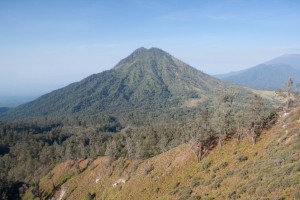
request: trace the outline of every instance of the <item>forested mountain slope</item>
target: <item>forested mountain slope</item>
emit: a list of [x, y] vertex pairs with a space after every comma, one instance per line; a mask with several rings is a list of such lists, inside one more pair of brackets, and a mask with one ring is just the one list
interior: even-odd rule
[[204, 102], [208, 102], [216, 96], [216, 92], [221, 91], [225, 88], [229, 88], [224, 83], [199, 71], [184, 63], [167, 53], [159, 49], [155, 48], [147, 49], [143, 48], [139, 48], [126, 58], [120, 61], [113, 69], [97, 74], [92, 75], [81, 81], [42, 96], [38, 99], [10, 110], [1, 116], [4, 119], [20, 119], [44, 116], [58, 116], [76, 114], [95, 114], [99, 113], [109, 115], [127, 116], [125, 118], [142, 118], [138, 115], [144, 116], [145, 113], [156, 115], [160, 114], [171, 109], [175, 109], [194, 106]]

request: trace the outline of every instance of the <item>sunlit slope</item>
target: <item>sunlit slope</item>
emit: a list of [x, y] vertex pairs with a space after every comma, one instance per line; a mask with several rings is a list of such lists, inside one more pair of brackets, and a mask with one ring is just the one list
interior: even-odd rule
[[[85, 199], [89, 197], [95, 197], [95, 199], [138, 199], [201, 199], [237, 199], [260, 199], [264, 198], [277, 199], [300, 199], [300, 106], [286, 115], [280, 117], [276, 125], [262, 134], [255, 146], [246, 138], [239, 142], [234, 139], [230, 140], [220, 149], [216, 147], [197, 164], [189, 145], [185, 144], [149, 159], [143, 161], [119, 159], [109, 166], [105, 165], [106, 157], [101, 157], [88, 163], [89, 160], [78, 161], [79, 167], [72, 161], [59, 164], [45, 177], [40, 182], [40, 187], [43, 192], [44, 197], [53, 195], [57, 197], [62, 196], [63, 199]], [[124, 179], [126, 183], [118, 183], [116, 187], [112, 187], [115, 181]], [[28, 191], [23, 199], [30, 199], [31, 193]]]

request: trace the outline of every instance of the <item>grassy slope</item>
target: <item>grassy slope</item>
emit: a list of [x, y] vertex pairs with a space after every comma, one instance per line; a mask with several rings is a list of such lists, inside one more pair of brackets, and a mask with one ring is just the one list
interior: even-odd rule
[[[87, 167], [87, 160], [80, 162], [81, 168], [86, 170], [77, 175], [74, 166], [68, 170], [68, 165], [71, 161], [59, 164], [52, 171], [52, 179], [48, 175], [41, 180], [40, 186], [45, 193], [51, 193], [53, 182], [58, 188], [55, 196], [59, 197], [62, 189], [66, 191], [63, 199], [86, 199], [88, 192], [95, 193], [97, 199], [126, 199], [130, 200], [153, 199], [196, 199], [201, 196], [201, 199], [233, 199], [237, 198], [248, 199], [278, 199], [282, 198], [289, 199], [300, 199], [300, 106], [288, 115], [280, 118], [276, 126], [262, 134], [257, 144], [253, 146], [247, 138], [239, 142], [235, 140], [228, 141], [221, 149], [215, 149], [197, 164], [188, 145], [183, 145], [144, 161], [130, 161], [123, 159], [116, 160], [109, 169], [104, 166], [105, 158], [100, 157]], [[129, 180], [124, 184], [120, 184], [116, 187], [112, 187], [112, 183], [121, 177]], [[145, 176], [144, 169], [152, 164], [155, 169]], [[242, 161], [237, 160], [241, 156], [246, 156], [248, 160]], [[24, 199], [30, 199], [30, 192], [26, 192]], [[96, 178], [101, 178], [97, 184]]]

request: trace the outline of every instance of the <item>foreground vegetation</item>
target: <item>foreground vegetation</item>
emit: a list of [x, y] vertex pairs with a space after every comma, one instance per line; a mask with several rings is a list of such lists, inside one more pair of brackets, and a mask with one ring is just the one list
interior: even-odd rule
[[[45, 176], [40, 180], [39, 185], [40, 194], [45, 198], [50, 196], [61, 197], [65, 199], [169, 199], [294, 199], [300, 199], [300, 155], [299, 151], [300, 139], [300, 106], [287, 114], [282, 113], [275, 126], [262, 132], [255, 145], [251, 142], [250, 138], [246, 137], [240, 140], [237, 138], [226, 140], [221, 149], [217, 147], [212, 149], [198, 162], [193, 152], [193, 147], [189, 144], [184, 144], [151, 158], [142, 160], [121, 157], [108, 164], [109, 157], [100, 157], [93, 159], [67, 161], [57, 165]], [[35, 188], [31, 187], [22, 198], [31, 199], [35, 193], [33, 192]], [[125, 179], [125, 183], [120, 182], [113, 188], [113, 183], [120, 179]], [[79, 171], [75, 166], [79, 164]]]
[[241, 139], [245, 137], [251, 138], [253, 145], [263, 129], [272, 125], [275, 121], [276, 115], [264, 102], [260, 97], [256, 96], [249, 98], [243, 107], [238, 102], [239, 96], [235, 92], [222, 94], [219, 99], [218, 107], [198, 107], [195, 115], [181, 122], [164, 120], [159, 123], [150, 122], [148, 126], [125, 126], [118, 122], [117, 118], [110, 116], [72, 116], [58, 121], [48, 118], [39, 118], [34, 121], [12, 122], [2, 122], [0, 131], [1, 143], [1, 154], [0, 158], [1, 166], [1, 192], [3, 197], [16, 198], [29, 188], [34, 186], [33, 195], [37, 197], [41, 195], [43, 198], [51, 196], [53, 192], [44, 192], [39, 189], [39, 180], [58, 163], [68, 160], [73, 161], [68, 168], [76, 167], [76, 173], [79, 174], [83, 171], [75, 160], [88, 158], [92, 160], [100, 156], [108, 156], [104, 164], [108, 167], [120, 157], [133, 160], [147, 159], [184, 143], [188, 143], [196, 160], [200, 161], [213, 148], [217, 145], [221, 148], [225, 141], [231, 138]]

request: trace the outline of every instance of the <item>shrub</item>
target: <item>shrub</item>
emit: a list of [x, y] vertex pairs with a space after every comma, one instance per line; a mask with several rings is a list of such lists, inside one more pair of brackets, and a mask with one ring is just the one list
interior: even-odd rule
[[282, 161], [282, 160], [278, 158], [274, 160], [275, 164], [277, 165], [281, 165]]
[[192, 181], [191, 186], [193, 188], [198, 187], [200, 184], [200, 182], [196, 180], [194, 181]]
[[205, 160], [204, 160], [201, 166], [202, 170], [204, 170], [209, 169], [209, 168], [211, 165], [211, 160], [207, 159]]
[[233, 175], [235, 173], [233, 171], [229, 170], [225, 173], [225, 175], [223, 176], [228, 177], [229, 177]]
[[232, 191], [234, 192], [230, 192], [227, 196], [228, 199], [236, 199], [237, 198], [236, 191]]
[[242, 162], [248, 160], [248, 157], [243, 155], [239, 156], [236, 158], [239, 162]]
[[228, 165], [228, 163], [226, 162], [224, 162], [220, 164], [220, 168], [223, 169], [225, 169]]
[[155, 191], [157, 193], [159, 193], [160, 189], [161, 188], [156, 188]]
[[152, 171], [154, 170], [154, 168], [153, 164], [149, 164], [151, 165], [146, 166], [144, 170], [144, 174], [147, 175]]
[[191, 186], [193, 188], [197, 187], [203, 184], [204, 184], [205, 180], [199, 177], [195, 177], [192, 181]]
[[214, 181], [211, 186], [212, 189], [218, 189], [220, 186], [220, 182], [216, 181]]
[[211, 186], [212, 189], [216, 189], [220, 187], [222, 180], [220, 177], [218, 178], [216, 178], [213, 182]]
[[189, 198], [190, 196], [191, 198], [191, 195], [192, 191], [190, 187], [183, 187], [179, 193], [179, 199], [185, 200]]
[[219, 167], [214, 167], [212, 170], [213, 173], [216, 173], [219, 169]]
[[240, 172], [239, 175], [241, 178], [246, 179], [248, 178], [248, 172], [249, 174], [248, 170], [244, 170]]

